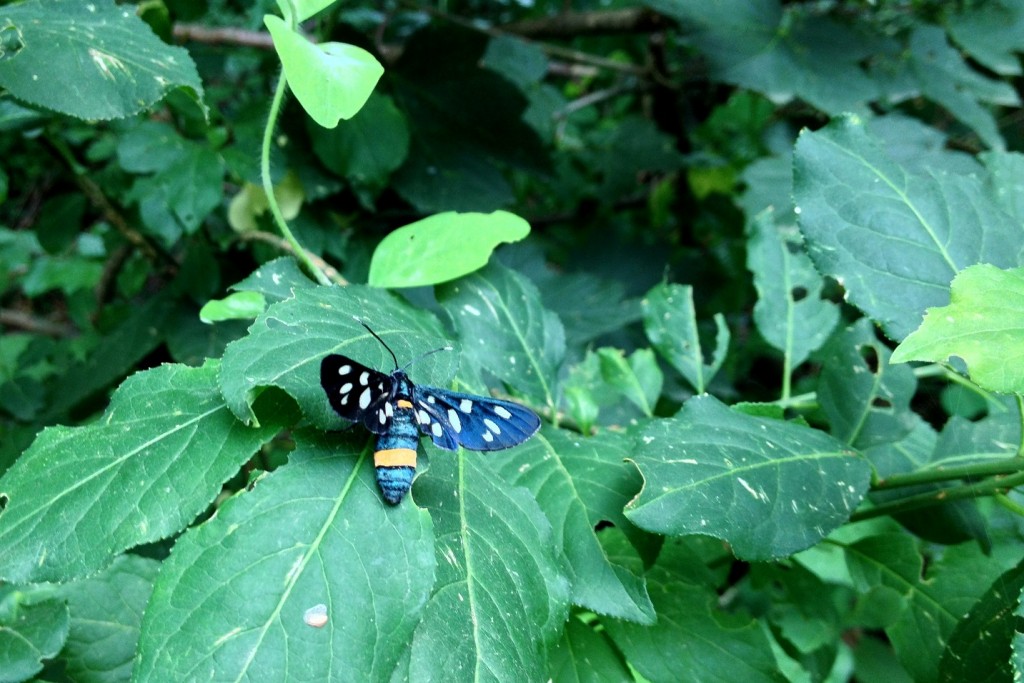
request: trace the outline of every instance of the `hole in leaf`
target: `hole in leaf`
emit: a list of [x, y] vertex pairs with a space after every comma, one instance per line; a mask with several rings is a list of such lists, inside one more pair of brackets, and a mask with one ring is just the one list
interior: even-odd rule
[[788, 253], [793, 254], [799, 254], [803, 252], [803, 247], [801, 243], [796, 241], [785, 241], [785, 247]]
[[9, 501], [9, 496], [6, 494], [0, 494], [0, 514], [4, 511]]
[[877, 408], [890, 409], [893, 407], [892, 403], [888, 400], [882, 397], [876, 396], [871, 402], [873, 407]]
[[21, 31], [16, 26], [8, 25], [0, 29], [0, 59], [6, 59], [16, 56], [24, 47], [23, 37]]
[[799, 287], [795, 287], [791, 290], [791, 294], [793, 301], [798, 302], [807, 297], [808, 292], [806, 288], [801, 286], [797, 286]]
[[860, 354], [865, 363], [872, 374], [877, 374], [879, 367], [879, 360], [877, 352], [873, 346], [869, 345], [860, 346]]

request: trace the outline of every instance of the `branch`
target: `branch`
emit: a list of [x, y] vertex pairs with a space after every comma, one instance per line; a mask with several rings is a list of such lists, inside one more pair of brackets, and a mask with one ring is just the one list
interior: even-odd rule
[[63, 338], [75, 335], [77, 330], [69, 325], [34, 316], [22, 311], [11, 309], [0, 309], [0, 325], [54, 337]]
[[173, 36], [177, 42], [193, 42], [214, 45], [224, 45], [252, 47], [265, 50], [273, 50], [273, 43], [270, 34], [264, 31], [255, 31], [232, 28], [211, 28], [199, 25], [178, 23], [173, 26]]
[[661, 30], [667, 27], [668, 23], [664, 17], [649, 9], [636, 7], [627, 9], [581, 12], [568, 12], [548, 17], [514, 22], [500, 27], [503, 31], [531, 38], [572, 38], [589, 35], [611, 35], [627, 33], [649, 33]]
[[[293, 247], [287, 240], [274, 234], [258, 230], [256, 231], [247, 231], [239, 234], [239, 238], [244, 241], [258, 241], [270, 244], [282, 251], [295, 255]], [[344, 286], [348, 284], [347, 280], [333, 267], [320, 257], [306, 249], [306, 256], [335, 284]]]

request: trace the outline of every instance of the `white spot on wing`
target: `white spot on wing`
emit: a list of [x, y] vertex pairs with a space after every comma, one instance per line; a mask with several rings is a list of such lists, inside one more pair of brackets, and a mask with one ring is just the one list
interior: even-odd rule
[[463, 413], [468, 414], [472, 411], [473, 403], [470, 399], [465, 399], [465, 398], [460, 401], [459, 408]]
[[450, 423], [453, 428], [457, 433], [461, 433], [461, 422], [458, 413], [453, 409], [449, 409], [447, 415]]
[[385, 404], [384, 408], [386, 413], [388, 417], [392, 417], [393, 415], [393, 408], [392, 404], [389, 402]]
[[352, 370], [352, 365], [346, 364], [338, 368], [338, 374], [341, 376], [349, 374]]
[[361, 394], [359, 400], [359, 407], [362, 409], [366, 409], [370, 403], [371, 397], [371, 393], [369, 388], [366, 388]]
[[387, 418], [385, 409], [378, 409], [378, 420], [381, 425], [385, 424]]
[[490, 432], [485, 432], [482, 434], [484, 441], [488, 442], [492, 442], [494, 437], [493, 436]]
[[346, 383], [340, 388], [340, 392], [343, 396], [344, 395], [349, 393], [353, 387], [354, 386], [350, 383]]
[[500, 417], [504, 419], [508, 419], [512, 416], [511, 412], [502, 406], [494, 406], [494, 412]]
[[486, 427], [492, 432], [496, 435], [500, 435], [501, 431], [499, 427], [496, 423], [486, 417], [483, 421]]
[[436, 422], [431, 425], [431, 430], [432, 434], [436, 437], [441, 437], [443, 432], [441, 425]]
[[430, 418], [427, 412], [423, 410], [419, 410], [417, 413], [417, 418], [418, 422], [422, 425], [426, 425], [430, 422]]
[[359, 376], [359, 384], [365, 387], [368, 383], [369, 373], [365, 371]]

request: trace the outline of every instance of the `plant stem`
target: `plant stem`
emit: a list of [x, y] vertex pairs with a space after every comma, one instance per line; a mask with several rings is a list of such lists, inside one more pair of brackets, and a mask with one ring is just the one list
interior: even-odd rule
[[1024, 397], [1020, 394], [1015, 394], [1015, 397], [1018, 410], [1018, 417], [1021, 423], [1020, 427], [1021, 433], [1017, 451], [1018, 456], [1024, 456]]
[[292, 233], [280, 209], [274, 193], [270, 170], [270, 151], [274, 132], [287, 85], [283, 70], [273, 97], [266, 127], [264, 133], [261, 154], [261, 176], [263, 188], [274, 220], [295, 256], [306, 269], [321, 285], [333, 285], [329, 277], [318, 267]]
[[850, 518], [851, 523], [881, 516], [892, 515], [955, 500], [983, 497], [1003, 493], [1019, 485], [1024, 484], [1024, 471], [1004, 477], [996, 476], [977, 483], [931, 491], [897, 500], [880, 504], [875, 507], [855, 512]]
[[943, 467], [904, 474], [898, 474], [879, 480], [873, 489], [882, 490], [961, 479], [972, 477], [985, 477], [1019, 473], [1024, 471], [1024, 457], [1014, 457], [988, 463], [967, 465], [956, 467]]

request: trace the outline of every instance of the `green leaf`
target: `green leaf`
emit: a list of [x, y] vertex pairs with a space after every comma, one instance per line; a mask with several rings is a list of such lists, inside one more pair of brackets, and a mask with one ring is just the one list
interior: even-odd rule
[[947, 304], [949, 283], [962, 268], [981, 262], [1007, 267], [1017, 266], [1022, 248], [1018, 223], [1005, 213], [987, 193], [978, 177], [907, 168], [891, 158], [885, 149], [869, 136], [861, 119], [847, 116], [816, 132], [803, 131], [797, 143], [794, 166], [794, 193], [808, 252], [820, 272], [835, 278], [844, 286], [847, 299], [881, 324], [887, 335], [899, 341], [916, 328], [925, 308]]
[[892, 362], [897, 363], [914, 360], [944, 362], [951, 356], [957, 356], [966, 362], [972, 381], [988, 390], [1011, 393], [1024, 393], [1024, 290], [1024, 268], [1003, 270], [987, 265], [978, 265], [962, 270], [952, 282], [951, 303], [946, 307], [929, 309], [919, 329], [909, 335], [893, 353]]
[[202, 321], [206, 323], [212, 323], [225, 320], [246, 319], [252, 319], [263, 313], [267, 305], [266, 300], [262, 293], [251, 291], [242, 291], [233, 293], [222, 299], [208, 301], [202, 308], [199, 314]]
[[296, 22], [303, 22], [333, 4], [337, 0], [278, 0], [277, 5], [286, 17], [293, 7], [297, 13]]
[[986, 556], [974, 542], [946, 548], [940, 558], [929, 563], [927, 571], [922, 571], [923, 560], [916, 547], [919, 542], [909, 535], [891, 533], [867, 538], [846, 547], [847, 564], [859, 590], [864, 591], [885, 587], [906, 598], [906, 607], [893, 623], [884, 627], [900, 661], [916, 682], [930, 683], [938, 680], [940, 658], [948, 638], [960, 620], [1001, 573], [1019, 561], [1020, 547], [1001, 547], [996, 556]]
[[17, 48], [6, 51], [0, 62], [0, 85], [15, 97], [28, 103], [82, 119], [101, 120], [124, 118], [148, 109], [174, 89], [183, 87], [206, 115], [207, 110], [202, 101], [203, 89], [194, 64], [187, 50], [162, 43], [135, 13], [108, 0], [85, 3], [78, 0], [30, 0], [21, 4], [0, 8], [0, 23], [4, 24], [5, 44], [17, 43]]
[[918, 385], [910, 368], [890, 365], [888, 347], [878, 340], [870, 321], [862, 318], [832, 338], [821, 353], [822, 370], [818, 390], [818, 400], [831, 426], [831, 435], [858, 449], [898, 441], [911, 431], [915, 423], [914, 415], [909, 406]]
[[[295, 290], [293, 297], [271, 305], [252, 325], [248, 335], [225, 348], [219, 381], [227, 405], [239, 418], [251, 423], [255, 418], [251, 405], [260, 387], [277, 386], [291, 395], [314, 425], [324, 429], [338, 428], [342, 421], [331, 408], [320, 382], [320, 366], [323, 358], [332, 352], [346, 355], [369, 367], [389, 373], [395, 364], [390, 355], [356, 320], [357, 315], [388, 343], [402, 364], [421, 354], [445, 345], [444, 333], [438, 321], [428, 314], [410, 308], [389, 292], [371, 287], [350, 285], [345, 287], [317, 287]], [[418, 361], [410, 370], [414, 382], [442, 386], [449, 382], [459, 361], [458, 353], [435, 353]]]
[[1015, 107], [1021, 103], [1012, 86], [1008, 83], [988, 78], [970, 67], [961, 52], [947, 43], [946, 29], [938, 26], [920, 25], [914, 29], [905, 55], [900, 55], [899, 64], [908, 71], [911, 82], [918, 86], [924, 96], [938, 103], [964, 124], [973, 130], [985, 144], [994, 149], [1001, 149], [1005, 147], [995, 116], [982, 102]]
[[9, 581], [57, 581], [85, 575], [104, 566], [113, 555], [140, 544], [164, 538], [183, 528], [217, 496], [224, 481], [282, 426], [274, 419], [263, 429], [245, 428], [226, 408], [215, 383], [219, 364], [212, 362], [199, 369], [169, 364], [131, 376], [115, 393], [103, 418], [85, 427], [48, 427], [0, 481], [7, 503], [0, 513], [0, 578]]
[[152, 592], [153, 584], [161, 565], [155, 560], [133, 555], [121, 555], [106, 569], [92, 577], [61, 585], [57, 589], [58, 594], [67, 599], [71, 612], [70, 633], [61, 655], [68, 675], [75, 679], [114, 683], [129, 680], [135, 659], [142, 616]]
[[682, 27], [686, 41], [697, 48], [709, 63], [710, 77], [763, 93], [778, 105], [799, 98], [832, 115], [848, 111], [866, 112], [868, 102], [878, 96], [877, 87], [858, 63], [874, 54], [875, 46], [851, 28], [808, 10], [790, 4], [785, 8], [776, 0], [729, 0], [710, 3], [673, 0], [646, 0], [645, 4], [678, 20]]
[[351, 119], [364, 105], [385, 70], [369, 52], [353, 45], [334, 42], [314, 45], [298, 32], [290, 28], [281, 18], [271, 15], [264, 15], [264, 22], [271, 34], [290, 88], [311, 118], [324, 128], [334, 128], [341, 119]]
[[69, 633], [69, 611], [64, 601], [53, 599], [34, 599], [30, 590], [23, 591], [19, 587], [7, 585], [0, 588], [0, 681], [16, 683], [30, 679], [43, 668], [43, 661], [55, 657], [61, 650]]
[[993, 2], [975, 6], [955, 6], [943, 25], [959, 46], [963, 48], [976, 60], [991, 70], [1003, 76], [1018, 76], [1023, 72], [1017, 53], [1024, 52], [1024, 6], [1013, 2]]
[[642, 430], [633, 459], [645, 479], [642, 491], [626, 508], [627, 519], [647, 530], [670, 535], [705, 534], [728, 541], [737, 557], [753, 561], [784, 557], [811, 546], [847, 520], [868, 489], [870, 465], [833, 438], [804, 426], [736, 413], [711, 396], [698, 396], [687, 401], [677, 417], [652, 421]]
[[523, 488], [504, 486], [484, 456], [459, 450], [453, 454], [430, 448], [431, 468], [418, 479], [413, 490], [417, 502], [429, 508], [436, 532], [437, 582], [412, 641], [407, 672], [397, 672], [394, 678], [417, 681], [448, 680], [455, 674], [460, 679], [480, 681], [540, 681], [546, 673], [546, 645], [558, 636], [567, 616], [569, 586], [549, 524], [535, 501]]
[[667, 544], [656, 564], [646, 575], [653, 602], [659, 616], [658, 622], [650, 627], [610, 619], [603, 621], [612, 640], [622, 649], [631, 665], [648, 681], [732, 681], [781, 683], [787, 680], [779, 671], [765, 630], [749, 616], [724, 610], [719, 604], [719, 597], [699, 555], [681, 543]]
[[622, 514], [622, 509], [639, 488], [639, 477], [623, 462], [630, 452], [631, 439], [621, 434], [607, 433], [585, 438], [561, 430], [547, 428], [531, 440], [508, 454], [501, 453], [490, 456], [502, 478], [514, 486], [524, 486], [532, 492], [553, 527], [553, 546], [562, 549], [572, 571], [572, 601], [595, 612], [643, 623], [653, 623], [655, 614], [642, 579], [607, 555], [599, 540], [596, 528], [600, 522], [612, 522], [619, 529], [632, 536], [640, 533]]
[[1014, 668], [1011, 663], [1011, 645], [1013, 638], [1020, 633], [1019, 609], [1021, 592], [1024, 587], [1024, 563], [1019, 563], [999, 577], [959, 623], [951, 633], [940, 663], [940, 681], [952, 683], [969, 680], [981, 680], [978, 672], [985, 672], [984, 681], [1014, 681]]
[[584, 623], [577, 618], [570, 618], [561, 639], [552, 647], [549, 656], [549, 671], [551, 683], [633, 683], [634, 679], [621, 655], [612, 644], [604, 631]]
[[754, 309], [754, 320], [762, 336], [775, 348], [783, 352], [786, 367], [790, 371], [798, 366], [823, 344], [839, 320], [839, 310], [836, 305], [822, 298], [823, 281], [803, 249], [803, 239], [795, 224], [780, 224], [775, 222], [773, 211], [769, 209], [759, 214], [752, 222], [747, 250], [747, 266], [754, 276], [754, 283], [758, 296]]
[[502, 210], [488, 214], [474, 213], [462, 214], [450, 211], [426, 218], [391, 232], [378, 244], [371, 261], [368, 281], [371, 286], [395, 288], [432, 285], [452, 280], [480, 269], [486, 265], [494, 249], [500, 244], [520, 241], [530, 233], [530, 226], [524, 219]]
[[[435, 562], [430, 519], [426, 512], [408, 504], [392, 507], [382, 504], [371, 465], [370, 448], [362, 434], [339, 437], [300, 431], [294, 434], [297, 446], [286, 465], [259, 480], [254, 489], [225, 502], [213, 519], [181, 536], [162, 569], [144, 618], [135, 678], [140, 681], [184, 680], [196, 676], [272, 680], [386, 680], [412, 635], [434, 581]], [[327, 624], [315, 621], [320, 614]]]
[[437, 298], [451, 319], [463, 345], [465, 358], [477, 372], [483, 369], [535, 404], [546, 406], [553, 411], [558, 401], [559, 388], [556, 382], [565, 351], [564, 329], [557, 317], [542, 306], [539, 294], [533, 284], [520, 274], [497, 264], [491, 265], [455, 282], [444, 284], [437, 289]]
[[643, 412], [645, 416], [652, 417], [654, 407], [661, 392], [663, 381], [663, 376], [651, 349], [638, 349], [627, 359], [621, 350], [604, 347], [597, 350], [597, 354], [600, 360], [601, 374], [606, 382], [620, 392]]
[[716, 344], [711, 362], [706, 364], [699, 334], [693, 300], [693, 288], [687, 285], [663, 283], [653, 288], [641, 302], [643, 312], [644, 328], [655, 349], [693, 386], [697, 393], [703, 393], [713, 377], [721, 367], [726, 357], [730, 336], [722, 314], [715, 314]]
[[386, 187], [391, 174], [405, 161], [409, 150], [410, 136], [405, 116], [388, 96], [372, 93], [364, 106], [346, 125], [328, 129], [313, 125], [308, 126], [315, 154], [324, 166], [337, 175], [348, 180], [354, 186], [367, 189], [376, 194]]
[[457, 211], [492, 211], [513, 202], [514, 193], [498, 168], [510, 165], [532, 171], [548, 170], [547, 153], [538, 136], [522, 119], [528, 103], [522, 92], [507, 80], [481, 65], [489, 40], [484, 33], [456, 26], [430, 24], [415, 32], [406, 43], [392, 73], [395, 99], [407, 116], [412, 136], [409, 159], [394, 179], [395, 190], [422, 212]]
[[262, 294], [269, 303], [275, 303], [294, 297], [296, 291], [315, 288], [317, 284], [303, 273], [293, 257], [279, 257], [260, 266], [247, 277], [229, 288], [235, 291], [250, 291]]

